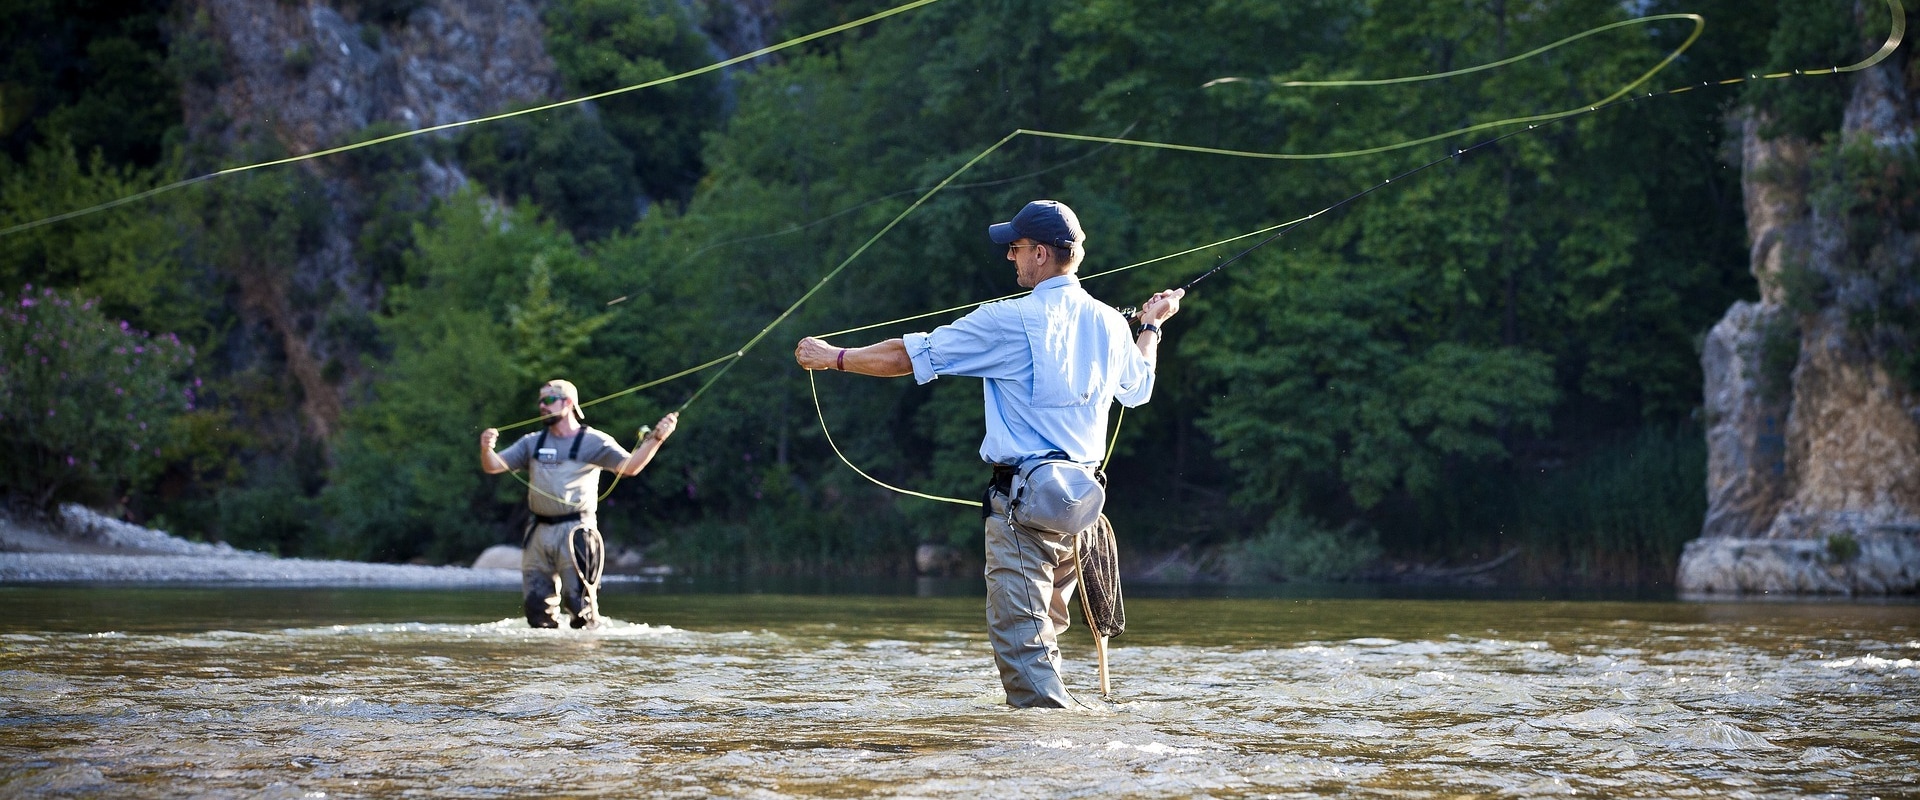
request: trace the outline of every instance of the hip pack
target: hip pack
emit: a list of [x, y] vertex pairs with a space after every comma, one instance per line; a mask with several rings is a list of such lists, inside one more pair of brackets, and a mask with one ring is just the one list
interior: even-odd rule
[[1009, 489], [1008, 516], [1014, 522], [1028, 528], [1059, 534], [1076, 534], [1092, 526], [1103, 510], [1105, 495], [1103, 476], [1093, 467], [1058, 459], [1037, 459], [1023, 464], [1013, 476]]

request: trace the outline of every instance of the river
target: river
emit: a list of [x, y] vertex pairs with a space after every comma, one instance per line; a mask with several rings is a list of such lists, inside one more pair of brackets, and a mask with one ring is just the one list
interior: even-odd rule
[[612, 584], [603, 601], [610, 622], [599, 631], [534, 631], [517, 618], [513, 591], [200, 587], [0, 586], [9, 613], [0, 624], [0, 797], [138, 798], [507, 797], [811, 798], [1188, 797], [1913, 797], [1920, 768], [1920, 606], [1906, 603], [1778, 603], [1294, 596], [1129, 598], [1129, 631], [1112, 642], [1112, 697], [1100, 699], [1090, 640], [1079, 623], [1062, 641], [1082, 711], [1013, 711], [1004, 706], [987, 647], [976, 580], [942, 590], [823, 594]]

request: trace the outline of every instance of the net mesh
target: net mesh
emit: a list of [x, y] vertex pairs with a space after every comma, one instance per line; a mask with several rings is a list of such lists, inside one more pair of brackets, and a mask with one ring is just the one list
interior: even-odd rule
[[1103, 637], [1116, 636], [1123, 632], [1126, 624], [1118, 562], [1116, 541], [1110, 521], [1103, 513], [1098, 518], [1094, 526], [1078, 537], [1078, 552], [1084, 597], [1084, 610], [1089, 627]]
[[573, 531], [570, 538], [570, 551], [577, 573], [585, 585], [597, 586], [601, 579], [605, 561], [604, 544], [601, 536], [596, 529], [581, 527]]

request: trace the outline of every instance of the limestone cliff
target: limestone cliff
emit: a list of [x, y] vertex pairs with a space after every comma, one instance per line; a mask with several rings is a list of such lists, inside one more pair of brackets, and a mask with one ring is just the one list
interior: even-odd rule
[[[370, 129], [387, 134], [461, 122], [564, 98], [565, 83], [546, 47], [543, 16], [548, 0], [496, 0], [482, 3], [430, 0], [186, 0], [178, 11], [175, 36], [207, 54], [183, 91], [185, 122], [198, 173], [324, 150], [371, 137]], [[234, 332], [236, 359], [253, 362], [258, 380], [280, 383], [264, 391], [296, 399], [298, 420], [288, 417], [283, 433], [325, 445], [335, 431], [361, 371], [366, 340], [351, 319], [364, 319], [379, 309], [385, 276], [356, 249], [366, 228], [383, 222], [378, 192], [392, 193], [395, 174], [416, 207], [469, 185], [453, 147], [417, 146], [428, 139], [449, 140], [459, 129], [373, 148], [268, 169], [297, 171], [316, 219], [292, 253], [244, 244], [214, 258], [230, 280], [247, 330]], [[716, 0], [699, 5], [713, 20], [705, 30], [717, 59], [765, 46], [774, 15], [769, 0]], [[264, 205], [257, 227], [295, 213], [283, 202]], [[381, 157], [381, 187], [369, 186], [364, 158]]]
[[1759, 301], [1737, 303], [1708, 335], [1702, 355], [1709, 450], [1709, 508], [1701, 537], [1687, 545], [1676, 581], [1683, 593], [1887, 594], [1920, 590], [1920, 396], [1911, 375], [1900, 375], [1890, 364], [1912, 356], [1911, 332], [1878, 324], [1889, 309], [1909, 314], [1916, 304], [1919, 248], [1904, 187], [1880, 207], [1832, 199], [1872, 195], [1859, 187], [1835, 184], [1842, 147], [1859, 163], [1885, 165], [1871, 178], [1910, 188], [1899, 173], [1915, 164], [1916, 119], [1920, 119], [1920, 86], [1910, 46], [1875, 67], [1852, 75], [1840, 142], [1821, 146], [1761, 136], [1761, 120], [1748, 118], [1743, 133], [1743, 172], [1753, 273], [1760, 287]]
[[[503, 0], [487, 3], [423, 2], [400, 20], [362, 19], [326, 2], [256, 2], [252, 0], [191, 0], [183, 34], [207, 42], [220, 59], [215, 79], [189, 82], [184, 93], [187, 130], [210, 167], [230, 167], [271, 154], [304, 154], [348, 143], [377, 122], [396, 132], [455, 122], [502, 111], [515, 104], [557, 99], [562, 82], [545, 52], [538, 0]], [[345, 403], [342, 394], [358, 361], [349, 344], [328, 335], [327, 316], [365, 314], [377, 307], [382, 289], [378, 277], [356, 259], [353, 245], [368, 204], [334, 158], [272, 168], [302, 171], [325, 195], [319, 233], [293, 255], [239, 247], [222, 264], [236, 286], [244, 319], [258, 340], [279, 345], [268, 361], [284, 361], [287, 390], [298, 397], [305, 435], [322, 443], [332, 436]], [[467, 182], [457, 165], [422, 154], [414, 168], [420, 195], [444, 197]]]

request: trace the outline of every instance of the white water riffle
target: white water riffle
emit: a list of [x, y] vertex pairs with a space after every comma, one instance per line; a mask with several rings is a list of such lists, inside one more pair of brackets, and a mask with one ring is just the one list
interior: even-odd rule
[[[1133, 601], [1135, 629], [1113, 643], [1114, 700], [1099, 700], [1084, 630], [1067, 635], [1071, 682], [1092, 709], [1018, 712], [1003, 707], [973, 598], [676, 598], [665, 596], [608, 605], [679, 622], [612, 621], [599, 631], [533, 631], [516, 618], [476, 622], [368, 622], [238, 630], [28, 631], [16, 620], [0, 638], [0, 797], [938, 797], [1735, 797], [1896, 796], [1911, 793], [1920, 767], [1920, 608], [1898, 607], [1351, 601]], [[276, 603], [273, 593], [209, 592], [207, 601]], [[1371, 628], [1381, 635], [1319, 637]]]

